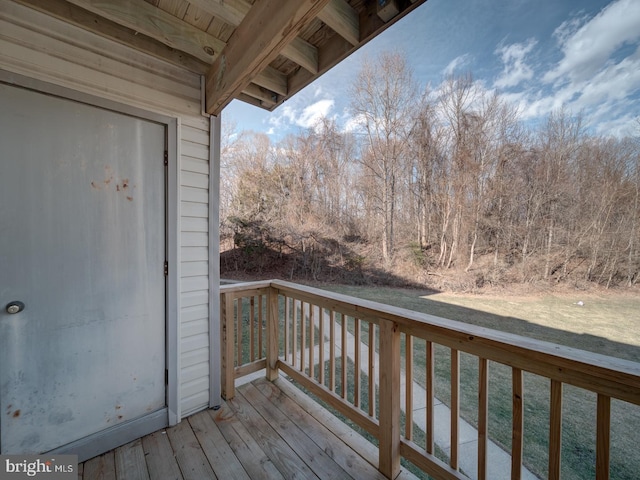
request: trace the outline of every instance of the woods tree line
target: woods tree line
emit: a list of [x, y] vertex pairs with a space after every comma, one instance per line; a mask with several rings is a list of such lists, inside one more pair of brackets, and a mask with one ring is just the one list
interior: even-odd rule
[[227, 131], [223, 147], [221, 202], [221, 241], [233, 253], [223, 257], [223, 271], [244, 270], [254, 273], [280, 266], [282, 275], [298, 278], [365, 282], [375, 272], [383, 271], [409, 282], [464, 289], [488, 285], [540, 282], [633, 286], [640, 276], [640, 122], [634, 138], [603, 137], [588, 133], [581, 118], [560, 108], [535, 126], [522, 121], [516, 108], [497, 93], [481, 88], [469, 74], [448, 77], [435, 90], [417, 83], [402, 54], [386, 53], [363, 64], [350, 90], [352, 127], [343, 129], [331, 118], [323, 118], [312, 128], [273, 144], [265, 134]]

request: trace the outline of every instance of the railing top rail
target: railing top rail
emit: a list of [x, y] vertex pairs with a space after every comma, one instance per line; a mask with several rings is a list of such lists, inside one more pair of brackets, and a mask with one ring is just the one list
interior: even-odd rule
[[336, 311], [342, 308], [350, 315], [355, 314], [361, 319], [374, 321], [385, 320], [397, 323], [403, 332], [453, 348], [540, 375], [640, 405], [640, 363], [630, 361], [486, 328], [358, 298], [279, 280], [255, 282], [222, 287], [221, 291], [235, 291], [251, 288], [270, 286], [285, 295], [302, 297], [308, 300], [316, 298], [322, 306], [326, 305], [328, 299]]
[[273, 281], [271, 280], [264, 281], [241, 282], [230, 284], [220, 286], [220, 293], [227, 293], [238, 292], [250, 289], [271, 288]]

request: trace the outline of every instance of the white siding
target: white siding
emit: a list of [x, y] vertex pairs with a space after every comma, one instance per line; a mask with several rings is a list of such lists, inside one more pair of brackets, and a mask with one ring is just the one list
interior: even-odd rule
[[182, 356], [180, 386], [181, 390], [181, 410], [183, 417], [209, 405], [209, 325], [208, 294], [209, 290], [208, 263], [208, 223], [209, 179], [208, 172], [209, 144], [208, 121], [204, 130], [199, 123], [190, 118], [183, 120], [182, 126], [180, 186], [181, 196], [181, 249], [183, 253], [181, 257], [181, 294], [183, 300], [181, 304], [181, 347]]
[[178, 256], [180, 273], [178, 299], [178, 383], [179, 415], [183, 417], [209, 405], [209, 329], [208, 225], [209, 119], [201, 115], [200, 80], [199, 76], [135, 50], [7, 0], [0, 0], [0, 69], [154, 112], [178, 118], [179, 222]]

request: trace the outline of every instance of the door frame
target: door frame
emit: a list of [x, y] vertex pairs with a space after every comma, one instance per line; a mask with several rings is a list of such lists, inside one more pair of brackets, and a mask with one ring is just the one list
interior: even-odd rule
[[166, 161], [165, 190], [165, 257], [169, 268], [165, 281], [165, 391], [166, 407], [149, 415], [103, 430], [71, 443], [57, 448], [49, 452], [60, 454], [66, 453], [78, 455], [80, 461], [90, 458], [152, 432], [179, 423], [179, 399], [178, 395], [179, 379], [178, 363], [179, 351], [178, 306], [179, 273], [178, 250], [179, 228], [179, 199], [178, 140], [179, 118], [149, 111], [93, 95], [10, 72], [0, 69], [0, 83], [23, 88], [42, 94], [46, 94], [154, 122], [164, 125], [166, 133], [165, 140]]

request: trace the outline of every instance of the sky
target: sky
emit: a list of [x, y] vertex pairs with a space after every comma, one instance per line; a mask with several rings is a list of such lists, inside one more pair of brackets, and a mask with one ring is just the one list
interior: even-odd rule
[[348, 91], [366, 58], [374, 59], [381, 51], [399, 51], [405, 55], [417, 81], [434, 89], [449, 75], [471, 73], [475, 81], [484, 89], [497, 92], [518, 107], [523, 121], [534, 124], [545, 119], [549, 113], [563, 107], [573, 114], [580, 114], [589, 133], [615, 136], [640, 135], [640, 0], [429, 0], [272, 112], [234, 100], [223, 112], [223, 122], [231, 120], [238, 131], [251, 130], [268, 134], [276, 142], [289, 134], [313, 127], [321, 116], [332, 118], [343, 128], [351, 121]]

